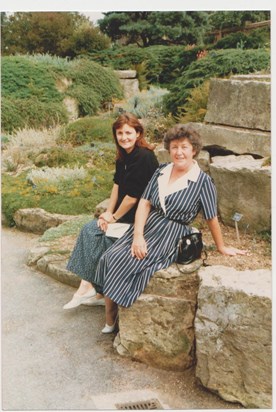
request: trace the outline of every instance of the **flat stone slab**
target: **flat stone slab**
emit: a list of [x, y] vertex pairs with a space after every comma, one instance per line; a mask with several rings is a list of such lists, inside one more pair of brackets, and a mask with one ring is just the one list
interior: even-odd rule
[[210, 146], [218, 146], [224, 149], [229, 150], [237, 154], [247, 154], [258, 155], [264, 157], [271, 156], [271, 133], [263, 131], [227, 126], [210, 124], [200, 123], [193, 123], [193, 127], [198, 131], [202, 139], [203, 145], [206, 149]]
[[211, 79], [207, 107], [207, 111], [204, 121], [209, 123], [228, 125], [238, 127], [268, 131], [271, 131], [271, 87], [270, 82], [266, 81], [246, 80], [238, 80], [234, 78], [228, 79]]

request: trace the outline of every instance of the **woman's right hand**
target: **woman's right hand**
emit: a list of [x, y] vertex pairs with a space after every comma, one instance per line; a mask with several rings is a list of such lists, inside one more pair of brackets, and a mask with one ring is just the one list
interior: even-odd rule
[[144, 259], [147, 254], [147, 245], [143, 235], [134, 235], [133, 244], [132, 242], [131, 251], [132, 256], [137, 258], [139, 260]]

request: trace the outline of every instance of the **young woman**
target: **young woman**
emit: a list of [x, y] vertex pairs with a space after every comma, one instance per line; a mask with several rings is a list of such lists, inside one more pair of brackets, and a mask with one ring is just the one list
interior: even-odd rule
[[144, 290], [152, 275], [159, 269], [168, 267], [176, 260], [178, 239], [192, 232], [190, 225], [201, 209], [206, 220], [218, 250], [221, 254], [228, 255], [245, 254], [245, 251], [225, 246], [223, 240], [217, 216], [217, 203], [216, 190], [211, 178], [201, 170], [194, 159], [201, 149], [201, 141], [199, 136], [192, 126], [179, 124], [170, 129], [166, 134], [164, 140], [164, 146], [169, 151], [172, 163], [161, 165], [156, 171], [141, 198], [136, 213], [134, 227], [130, 230], [103, 255], [99, 262], [95, 278], [104, 284], [103, 292], [106, 300], [106, 325], [102, 332], [107, 333], [114, 332], [117, 314], [117, 304], [126, 307], [130, 307]]
[[102, 286], [101, 281], [95, 282], [95, 274], [98, 261], [103, 254], [118, 238], [106, 236], [106, 232], [109, 224], [121, 222], [132, 224], [133, 222], [139, 199], [157, 167], [158, 167], [158, 162], [153, 151], [153, 147], [147, 143], [144, 137], [144, 128], [138, 119], [132, 113], [124, 113], [113, 123], [112, 130], [117, 150], [116, 167], [114, 177], [114, 184], [111, 193], [107, 211], [101, 214], [98, 220], [94, 219], [83, 227], [81, 231], [67, 266], [68, 270], [76, 274], [82, 279], [79, 287], [70, 302], [63, 306], [64, 309], [71, 309], [83, 304], [92, 306], [105, 304], [102, 294]]

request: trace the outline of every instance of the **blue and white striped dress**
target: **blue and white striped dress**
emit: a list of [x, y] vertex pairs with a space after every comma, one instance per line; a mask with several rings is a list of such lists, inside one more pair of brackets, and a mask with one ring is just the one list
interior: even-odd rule
[[217, 215], [217, 196], [215, 187], [211, 178], [199, 168], [196, 161], [191, 173], [187, 174], [185, 182], [185, 178], [176, 185], [175, 191], [164, 196], [160, 195], [164, 190], [172, 164], [164, 164], [157, 169], [141, 197], [150, 201], [152, 208], [147, 220], [144, 230], [144, 235], [148, 251], [147, 256], [141, 260], [131, 256], [131, 247], [133, 239], [133, 226], [128, 230], [123, 237], [119, 240], [104, 253], [99, 262], [95, 276], [97, 283], [104, 284], [103, 293], [119, 305], [126, 307], [130, 307], [144, 290], [154, 272], [169, 266], [176, 260], [177, 252], [177, 245], [179, 238], [191, 232], [190, 225], [201, 209], [205, 219], [211, 219]]

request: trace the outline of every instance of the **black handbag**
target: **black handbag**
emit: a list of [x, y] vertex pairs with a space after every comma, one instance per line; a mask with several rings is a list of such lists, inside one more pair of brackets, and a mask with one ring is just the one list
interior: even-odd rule
[[[176, 262], [182, 265], [187, 265], [198, 259], [201, 259], [202, 253], [203, 251], [206, 257], [200, 262], [200, 266], [202, 265], [207, 266], [205, 262], [207, 258], [207, 254], [204, 248], [202, 237], [202, 232], [195, 232], [190, 234], [186, 235], [179, 239], [177, 247], [178, 251]], [[183, 271], [186, 273], [190, 272], [190, 271]], [[191, 272], [195, 271], [194, 267]], [[180, 268], [179, 270], [183, 272]]]

